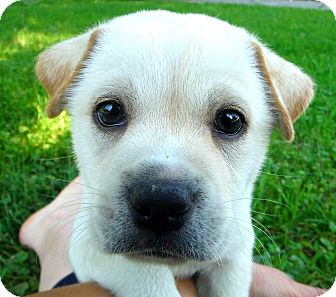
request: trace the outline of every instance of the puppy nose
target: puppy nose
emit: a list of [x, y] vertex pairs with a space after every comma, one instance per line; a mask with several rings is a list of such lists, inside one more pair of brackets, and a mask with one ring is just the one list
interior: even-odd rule
[[191, 208], [192, 193], [186, 185], [180, 182], [172, 181], [158, 181], [150, 183], [144, 183], [137, 185], [131, 193], [131, 202], [133, 210], [133, 215], [135, 223], [142, 229], [147, 229], [159, 234], [166, 231], [177, 230], [181, 228], [184, 224]]

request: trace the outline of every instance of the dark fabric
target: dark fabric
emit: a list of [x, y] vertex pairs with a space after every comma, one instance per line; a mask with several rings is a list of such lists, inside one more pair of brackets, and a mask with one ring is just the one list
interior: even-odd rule
[[77, 284], [78, 282], [78, 280], [75, 274], [73, 273], [69, 274], [69, 275], [65, 277], [56, 284], [53, 288], [57, 288], [70, 285]]

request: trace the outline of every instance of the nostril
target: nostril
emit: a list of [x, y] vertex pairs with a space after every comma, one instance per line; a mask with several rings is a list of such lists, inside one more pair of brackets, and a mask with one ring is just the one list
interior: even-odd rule
[[133, 205], [133, 209], [145, 219], [147, 218], [148, 219], [151, 215], [151, 209], [149, 205], [146, 205], [139, 202], [134, 202]]
[[167, 214], [169, 219], [176, 219], [181, 217], [185, 215], [189, 210], [189, 209], [188, 205], [184, 204], [182, 205], [177, 205], [177, 206], [170, 209]]

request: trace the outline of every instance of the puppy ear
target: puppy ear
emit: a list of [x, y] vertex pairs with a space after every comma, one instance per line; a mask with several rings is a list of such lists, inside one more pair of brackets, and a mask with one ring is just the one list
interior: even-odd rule
[[53, 118], [59, 115], [63, 111], [65, 104], [65, 94], [68, 88], [75, 80], [83, 66], [84, 61], [88, 59], [89, 55], [97, 41], [100, 32], [100, 28], [93, 31], [85, 33], [79, 36], [59, 43], [54, 45], [43, 52], [38, 57], [36, 67], [36, 72], [39, 80], [51, 97], [46, 108], [46, 113], [49, 118]]
[[257, 60], [264, 79], [266, 83], [271, 96], [279, 113], [279, 123], [281, 132], [284, 139], [288, 142], [292, 142], [294, 138], [294, 131], [293, 124], [298, 117], [306, 110], [314, 95], [314, 85], [312, 79], [304, 73], [296, 66], [280, 57], [264, 46], [257, 42], [252, 42], [252, 45], [255, 51]]

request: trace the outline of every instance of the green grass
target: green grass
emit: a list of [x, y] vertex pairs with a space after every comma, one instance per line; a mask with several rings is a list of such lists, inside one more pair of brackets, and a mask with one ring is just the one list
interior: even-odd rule
[[[282, 142], [278, 132], [274, 133], [269, 155], [255, 192], [255, 197], [274, 200], [283, 204], [258, 200], [254, 201], [254, 210], [272, 215], [255, 214], [255, 218], [268, 228], [277, 246], [260, 231], [256, 230], [259, 239], [265, 246], [265, 250], [259, 245], [260, 254], [255, 252], [256, 260], [270, 264], [265, 251], [270, 254], [272, 264], [287, 272], [297, 280], [314, 285], [325, 287], [330, 286], [336, 271], [336, 121], [335, 97], [336, 93], [336, 24], [331, 11], [322, 11], [252, 6], [155, 2], [64, 1], [27, 1], [13, 4], [4, 14], [0, 24], [0, 171], [0, 276], [8, 288], [16, 294], [25, 294], [36, 291], [39, 271], [37, 258], [34, 253], [20, 246], [17, 237], [19, 227], [26, 217], [50, 201], [66, 183], [52, 178], [69, 180], [77, 174], [72, 157], [68, 116], [64, 115], [54, 120], [46, 119], [43, 111], [47, 101], [46, 94], [36, 80], [33, 69], [36, 55], [49, 45], [77, 34], [93, 24], [120, 15], [142, 9], [160, 8], [183, 12], [205, 13], [244, 27], [256, 34], [281, 55], [299, 65], [317, 81], [316, 98], [309, 110], [296, 124], [297, 137], [292, 145]], [[65, 156], [71, 157], [58, 159]]]

